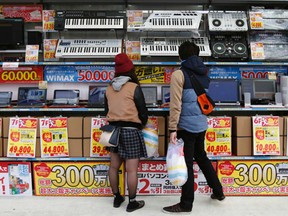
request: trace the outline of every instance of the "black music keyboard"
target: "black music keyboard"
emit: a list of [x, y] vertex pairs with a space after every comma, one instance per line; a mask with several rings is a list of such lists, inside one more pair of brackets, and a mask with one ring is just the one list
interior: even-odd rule
[[55, 17], [55, 25], [54, 29], [57, 30], [72, 29], [76, 30], [77, 29], [124, 29], [124, 23], [125, 13], [120, 11], [94, 11], [72, 10], [57, 10]]
[[118, 39], [59, 39], [58, 43], [55, 56], [58, 58], [111, 58], [113, 57], [122, 51], [122, 40]]

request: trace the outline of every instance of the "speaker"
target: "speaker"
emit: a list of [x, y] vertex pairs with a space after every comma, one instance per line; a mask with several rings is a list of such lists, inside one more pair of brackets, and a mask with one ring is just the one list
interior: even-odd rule
[[244, 94], [244, 107], [250, 107], [251, 105], [251, 94], [246, 92]]
[[43, 41], [42, 36], [42, 32], [36, 31], [28, 31], [27, 41], [28, 43], [26, 44], [31, 45], [39, 45], [39, 49], [43, 48], [42, 47]]

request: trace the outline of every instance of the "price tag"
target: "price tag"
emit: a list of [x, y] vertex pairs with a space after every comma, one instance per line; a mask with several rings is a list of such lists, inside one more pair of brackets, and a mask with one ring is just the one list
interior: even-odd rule
[[7, 150], [7, 157], [21, 157], [34, 158], [35, 156], [36, 137], [37, 121], [38, 123], [37, 118], [10, 118], [9, 129], [8, 145]]
[[280, 155], [280, 145], [279, 124], [279, 117], [277, 116], [254, 116], [252, 117], [253, 123], [253, 154], [256, 155]]
[[102, 132], [100, 129], [100, 127], [107, 124], [107, 120], [104, 118], [92, 118], [91, 121], [91, 129], [90, 148], [90, 157], [108, 157], [110, 156], [109, 153], [102, 144], [99, 143], [100, 136]]
[[249, 13], [250, 21], [250, 25], [251, 29], [264, 29], [263, 18], [262, 12], [256, 12], [250, 11]]
[[261, 60], [265, 59], [264, 46], [264, 44], [263, 43], [259, 43], [251, 42], [250, 47], [251, 45], [251, 56], [253, 60]]
[[0, 83], [35, 83], [40, 81], [43, 80], [43, 68], [38, 66], [33, 66], [31, 67], [22, 67], [16, 68], [18, 67], [12, 68], [1, 68], [0, 66]]
[[231, 154], [231, 148], [232, 144], [231, 137], [231, 117], [208, 117], [208, 128], [206, 132], [205, 139], [205, 144], [208, 157], [209, 156], [230, 156]]
[[41, 157], [58, 157], [69, 156], [68, 138], [67, 123], [67, 118], [63, 117], [58, 117], [60, 118], [43, 118], [39, 120], [40, 122], [40, 131], [41, 153]]

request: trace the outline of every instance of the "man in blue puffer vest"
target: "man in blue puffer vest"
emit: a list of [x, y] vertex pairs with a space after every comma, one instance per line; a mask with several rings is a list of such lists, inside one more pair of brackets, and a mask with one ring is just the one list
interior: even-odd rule
[[172, 144], [176, 144], [176, 140], [182, 138], [184, 142], [184, 154], [188, 172], [188, 178], [186, 183], [182, 187], [180, 203], [163, 208], [163, 212], [168, 213], [188, 213], [192, 211], [194, 199], [194, 184], [193, 157], [205, 176], [209, 186], [212, 188], [213, 192], [211, 198], [221, 201], [225, 199], [223, 192], [222, 186], [212, 165], [211, 162], [207, 156], [204, 145], [206, 131], [208, 127], [207, 118], [201, 111], [197, 101], [197, 97], [189, 78], [192, 73], [196, 77], [206, 90], [208, 89], [210, 80], [208, 76], [208, 70], [199, 57], [199, 47], [190, 41], [186, 41], [181, 44], [179, 48], [179, 56], [181, 61], [181, 70], [177, 70], [172, 74], [170, 86], [170, 115], [169, 120], [170, 142]]

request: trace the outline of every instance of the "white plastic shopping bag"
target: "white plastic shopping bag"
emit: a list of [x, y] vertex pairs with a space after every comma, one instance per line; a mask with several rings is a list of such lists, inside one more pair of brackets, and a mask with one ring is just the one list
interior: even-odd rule
[[171, 183], [176, 186], [181, 186], [187, 181], [188, 175], [187, 168], [184, 156], [183, 147], [184, 147], [184, 143], [182, 139], [178, 139], [176, 144], [169, 143], [167, 155], [166, 160], [168, 175], [168, 177]]

